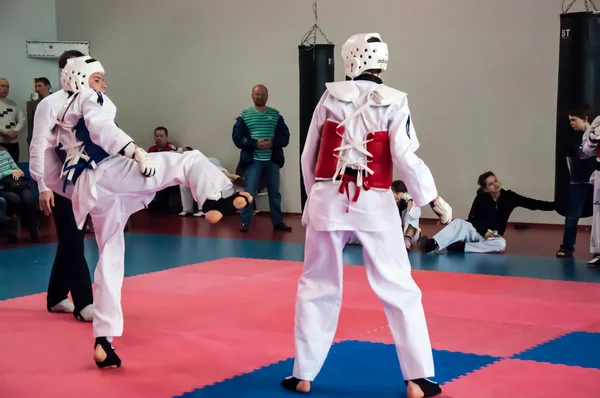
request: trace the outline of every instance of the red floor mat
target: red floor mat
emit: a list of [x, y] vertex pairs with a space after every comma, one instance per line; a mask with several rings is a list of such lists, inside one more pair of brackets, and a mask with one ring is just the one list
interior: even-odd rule
[[444, 386], [444, 397], [461, 398], [491, 398], [510, 397], [545, 398], [562, 397], [566, 398], [583, 397], [590, 398], [599, 396], [599, 391], [600, 370], [517, 360], [503, 360], [458, 379]]
[[[125, 317], [125, 335], [114, 342], [125, 366], [118, 370], [99, 371], [92, 360], [93, 337], [90, 324], [76, 322], [71, 315], [46, 313], [44, 294], [0, 302], [0, 350], [5, 360], [0, 362], [0, 394], [1, 398], [74, 397], [169, 397], [262, 367], [294, 355], [293, 335], [294, 305], [301, 263], [293, 262], [241, 259], [225, 259], [127, 278], [123, 290], [123, 305]], [[600, 293], [596, 284], [544, 281], [529, 279], [419, 271], [413, 273], [422, 289], [433, 347], [437, 349], [501, 356], [508, 356], [573, 330], [597, 329], [600, 324]], [[380, 303], [368, 285], [363, 267], [345, 267], [344, 302], [336, 340], [356, 339], [383, 342], [392, 342]], [[470, 391], [484, 391], [487, 379], [471, 382], [469, 375], [448, 385], [448, 390], [461, 397], [473, 396]], [[504, 377], [503, 368], [495, 365], [480, 372], [493, 372], [490, 377]], [[489, 397], [519, 396], [500, 389]], [[568, 385], [552, 381], [555, 393]], [[519, 377], [528, 374], [527, 362], [523, 366]], [[514, 382], [526, 386], [524, 378]], [[467, 383], [484, 383], [475, 387]], [[560, 372], [561, 366], [550, 370]]]

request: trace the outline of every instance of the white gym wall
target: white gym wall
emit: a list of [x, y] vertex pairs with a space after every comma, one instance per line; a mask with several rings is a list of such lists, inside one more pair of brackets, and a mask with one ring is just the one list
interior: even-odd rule
[[[336, 47], [336, 79], [344, 78], [339, 53], [344, 42], [352, 33], [379, 31], [390, 48], [390, 60], [385, 82], [408, 93], [421, 148], [418, 153], [432, 170], [440, 192], [454, 208], [455, 217], [466, 217], [477, 189], [476, 180], [481, 173], [492, 169], [507, 187], [527, 196], [547, 200], [553, 200], [556, 102], [560, 12], [562, 0], [510, 0], [483, 2], [474, 0], [434, 1], [384, 0], [373, 3], [355, 0], [322, 0], [318, 2], [319, 25]], [[106, 66], [108, 93], [118, 106], [117, 122], [144, 147], [151, 145], [153, 127], [167, 125], [175, 142], [197, 147], [209, 156], [218, 157], [229, 170], [235, 167], [239, 155], [230, 138], [235, 116], [251, 104], [250, 91], [253, 84], [264, 83], [270, 90], [269, 104], [281, 111], [291, 129], [291, 143], [285, 151], [287, 162], [281, 173], [284, 212], [300, 212], [298, 112], [298, 66], [297, 45], [314, 22], [311, 0], [200, 1], [192, 0], [56, 0], [57, 40], [89, 40], [91, 53]], [[516, 210], [511, 221], [561, 224], [564, 218], [552, 213]], [[433, 216], [429, 209], [424, 216]]]
[[[57, 37], [56, 28], [55, 5], [54, 0], [0, 0], [0, 76], [8, 79], [11, 86], [9, 96], [26, 115], [26, 104], [34, 90], [34, 78], [41, 77], [48, 77], [55, 92], [60, 89], [58, 67], [57, 60], [27, 58], [26, 40], [50, 40], [55, 41]], [[20, 146], [20, 161], [28, 161], [27, 144], [27, 129], [21, 133], [19, 140]]]

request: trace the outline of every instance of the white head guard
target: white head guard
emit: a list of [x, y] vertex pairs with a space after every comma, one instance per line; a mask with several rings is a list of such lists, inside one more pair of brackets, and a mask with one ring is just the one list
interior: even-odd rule
[[89, 88], [89, 77], [94, 73], [104, 73], [104, 70], [100, 62], [88, 56], [84, 56], [68, 59], [65, 67], [61, 73], [61, 86], [64, 91], [77, 93]]
[[[353, 79], [361, 74], [365, 71], [371, 69], [381, 69], [382, 73], [386, 70], [388, 61], [388, 49], [387, 44], [382, 42], [380, 34], [376, 33], [364, 33], [355, 35], [348, 39], [342, 48], [342, 54], [344, 65], [345, 75]], [[377, 39], [377, 41], [368, 42], [373, 39]]]

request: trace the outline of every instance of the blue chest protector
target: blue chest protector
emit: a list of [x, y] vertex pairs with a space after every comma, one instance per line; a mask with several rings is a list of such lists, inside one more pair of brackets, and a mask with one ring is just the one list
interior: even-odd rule
[[[76, 181], [86, 168], [93, 169], [99, 163], [110, 155], [99, 146], [92, 142], [89, 131], [86, 126], [83, 118], [81, 118], [73, 129], [76, 137], [82, 144], [83, 149], [89, 158], [89, 160], [81, 159], [75, 164], [65, 167], [63, 171], [67, 172], [74, 170], [73, 175], [71, 179], [65, 178], [63, 188], [63, 192], [66, 192], [66, 188], [69, 181], [71, 181], [75, 185]], [[63, 164], [67, 161], [67, 151], [63, 149], [62, 142], [55, 149], [55, 150]]]

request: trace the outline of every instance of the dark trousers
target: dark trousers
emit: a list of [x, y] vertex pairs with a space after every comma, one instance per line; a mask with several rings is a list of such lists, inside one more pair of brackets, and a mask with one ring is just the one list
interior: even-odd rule
[[93, 303], [92, 284], [90, 274], [84, 253], [84, 231], [77, 228], [72, 208], [71, 201], [55, 193], [55, 205], [53, 212], [58, 240], [55, 258], [50, 277], [47, 298], [47, 307], [51, 308], [66, 298], [70, 290], [76, 314], [88, 305]]
[[19, 193], [5, 190], [0, 190], [0, 197], [4, 198], [7, 203], [8, 209], [8, 215], [12, 216], [16, 214], [20, 217], [22, 226], [27, 228], [31, 231], [37, 230], [38, 226], [37, 201], [33, 189], [29, 188], [24, 188]]
[[[246, 190], [253, 198], [256, 196], [258, 187], [264, 174], [269, 201], [270, 212], [273, 226], [277, 226], [283, 224], [283, 217], [281, 209], [280, 178], [280, 169], [278, 165], [271, 161], [264, 161], [254, 160], [254, 162], [247, 167], [244, 172], [244, 178]], [[245, 224], [250, 224], [253, 216], [253, 206], [248, 206], [241, 210], [241, 222]]]
[[19, 144], [17, 143], [7, 143], [9, 144], [2, 143], [0, 146], [4, 147], [10, 155], [16, 164], [17, 163], [19, 162], [19, 155], [20, 153], [19, 148]]
[[574, 251], [574, 247], [576, 242], [577, 229], [580, 218], [588, 196], [590, 195], [593, 190], [593, 184], [569, 184], [568, 202], [567, 213], [565, 220], [565, 223], [563, 237], [563, 242], [560, 249], [562, 249]]

